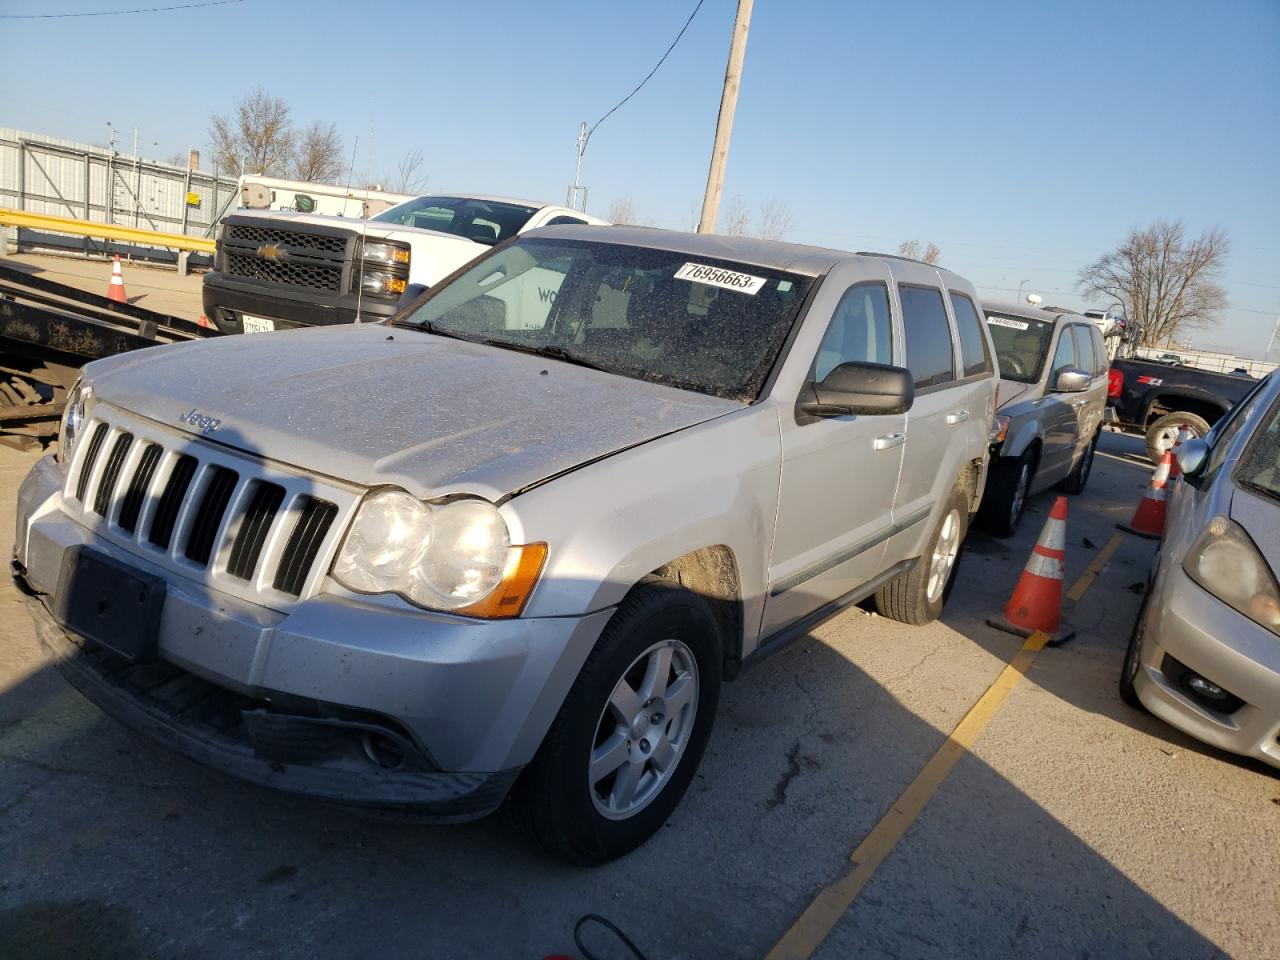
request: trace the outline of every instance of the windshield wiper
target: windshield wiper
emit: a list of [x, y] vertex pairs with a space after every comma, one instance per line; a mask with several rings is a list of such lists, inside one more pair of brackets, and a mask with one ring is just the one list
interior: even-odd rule
[[485, 342], [478, 338], [445, 328], [434, 325], [428, 321], [414, 322], [401, 320], [391, 322], [389, 326], [405, 329], [410, 329], [440, 336], [452, 338], [474, 343]]
[[526, 344], [494, 338], [488, 338], [477, 341], [483, 344], [544, 357], [605, 372], [614, 372], [609, 368], [567, 351], [561, 346], [552, 344], [544, 345]]

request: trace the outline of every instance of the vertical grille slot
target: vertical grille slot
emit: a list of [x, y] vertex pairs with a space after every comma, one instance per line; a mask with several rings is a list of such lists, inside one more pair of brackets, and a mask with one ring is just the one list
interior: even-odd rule
[[252, 579], [268, 533], [283, 500], [285, 490], [278, 485], [256, 481], [254, 490], [233, 546], [228, 564], [228, 573], [243, 580]]
[[213, 467], [200, 502], [197, 508], [185, 549], [186, 558], [196, 563], [206, 565], [210, 558], [217, 532], [238, 479], [236, 472], [221, 466]]
[[133, 441], [133, 434], [123, 433], [117, 436], [107, 460], [103, 475], [95, 494], [93, 510], [104, 518], [108, 513], [123, 464]]
[[311, 567], [315, 560], [321, 544], [338, 512], [337, 506], [330, 502], [311, 497], [304, 497], [298, 520], [287, 542], [275, 574], [273, 585], [276, 590], [296, 596], [300, 595]]
[[76, 499], [83, 503], [89, 481], [108, 429], [108, 425], [104, 422], [98, 422], [92, 435], [81, 466], [80, 474], [77, 480]]
[[196, 458], [185, 454], [180, 456], [174, 466], [159, 502], [150, 527], [149, 541], [156, 546], [166, 550], [169, 546], [178, 513], [196, 469], [197, 463]]
[[125, 492], [118, 521], [120, 527], [132, 534], [135, 530], [146, 492], [149, 488], [161, 457], [162, 449], [158, 444], [148, 443], [144, 449], [137, 468]]

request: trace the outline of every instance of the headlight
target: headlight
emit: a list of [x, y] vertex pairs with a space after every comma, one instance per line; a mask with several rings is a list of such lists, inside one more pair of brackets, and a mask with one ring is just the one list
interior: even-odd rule
[[1003, 443], [1007, 436], [1008, 431], [1011, 424], [1011, 416], [996, 414], [993, 420], [989, 435], [989, 442], [993, 444], [999, 444]]
[[390, 266], [403, 265], [407, 266], [410, 262], [411, 252], [408, 247], [387, 242], [365, 241], [363, 248], [363, 259], [373, 262]]
[[58, 462], [67, 463], [71, 461], [75, 446], [84, 425], [86, 406], [93, 394], [92, 385], [82, 380], [78, 380], [69, 391], [61, 421], [59, 436], [60, 441], [57, 456]]
[[531, 593], [546, 556], [546, 544], [511, 546], [508, 528], [498, 509], [486, 501], [467, 498], [440, 504], [424, 504], [401, 490], [376, 493], [362, 503], [334, 563], [333, 575], [340, 582], [354, 590], [371, 593], [396, 593], [418, 606], [482, 617], [517, 617]]
[[1204, 532], [1191, 547], [1183, 562], [1184, 571], [1199, 585], [1242, 614], [1274, 633], [1280, 636], [1280, 593], [1275, 578], [1261, 554], [1242, 527], [1225, 517], [1219, 516], [1212, 519]]
[[363, 271], [360, 275], [360, 288], [365, 294], [391, 296], [397, 296], [406, 290], [407, 280], [403, 277], [393, 275], [379, 271]]

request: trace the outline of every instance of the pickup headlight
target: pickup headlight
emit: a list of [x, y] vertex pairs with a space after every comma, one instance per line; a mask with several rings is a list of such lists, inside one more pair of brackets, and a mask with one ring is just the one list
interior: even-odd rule
[[332, 574], [341, 584], [364, 593], [394, 593], [419, 606], [480, 617], [512, 617], [520, 614], [536, 582], [546, 556], [546, 544], [511, 545], [509, 531], [498, 509], [486, 501], [468, 497], [439, 504], [425, 503], [398, 489], [371, 494], [360, 506], [335, 561]]
[[75, 446], [84, 426], [87, 404], [94, 393], [91, 384], [81, 379], [76, 381], [68, 394], [60, 426], [57, 457], [58, 461], [65, 464], [71, 461]]
[[1244, 529], [1226, 517], [1219, 516], [1213, 518], [1184, 558], [1183, 567], [1189, 577], [1206, 590], [1239, 612], [1275, 634], [1280, 635], [1280, 589], [1267, 563]]
[[379, 271], [371, 271], [365, 270], [360, 273], [359, 284], [363, 293], [378, 296], [398, 296], [405, 291], [407, 284], [406, 278]]
[[363, 259], [373, 263], [391, 266], [403, 265], [407, 267], [410, 263], [411, 257], [411, 249], [404, 245], [387, 242], [375, 241], [365, 241], [363, 248]]

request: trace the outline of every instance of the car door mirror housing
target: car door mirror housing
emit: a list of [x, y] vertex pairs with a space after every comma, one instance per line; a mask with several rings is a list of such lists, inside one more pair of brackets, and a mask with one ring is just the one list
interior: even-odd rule
[[1177, 453], [1176, 457], [1180, 473], [1190, 481], [1199, 479], [1207, 463], [1210, 451], [1208, 445], [1202, 438], [1192, 438], [1183, 442]]
[[797, 403], [797, 411], [807, 417], [819, 418], [854, 415], [887, 415], [904, 413], [912, 406], [914, 399], [914, 385], [910, 372], [904, 368], [875, 363], [850, 361], [836, 366], [821, 380], [807, 382]]
[[1083, 392], [1088, 389], [1092, 379], [1089, 373], [1076, 367], [1067, 367], [1058, 374], [1055, 386], [1056, 392], [1069, 393]]

